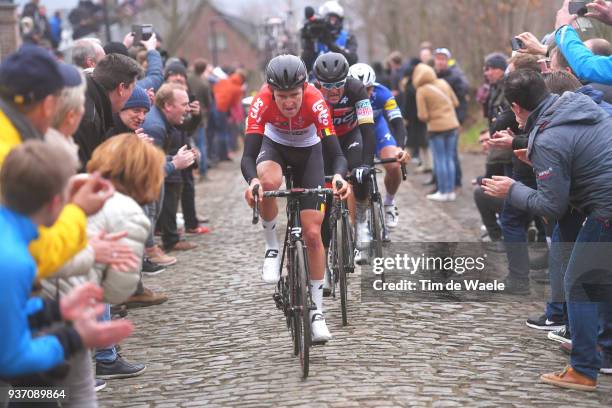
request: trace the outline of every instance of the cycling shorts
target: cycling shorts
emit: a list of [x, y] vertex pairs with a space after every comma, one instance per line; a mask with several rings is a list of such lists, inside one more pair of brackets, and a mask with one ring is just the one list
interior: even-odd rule
[[[323, 161], [322, 144], [320, 143], [307, 147], [298, 147], [286, 146], [275, 142], [266, 136], [263, 136], [262, 146], [256, 161], [257, 164], [267, 161], [272, 161], [280, 165], [285, 175], [288, 166], [292, 166], [293, 183], [293, 187], [310, 188], [318, 188], [324, 186], [324, 168]], [[325, 196], [313, 195], [300, 198], [300, 206], [301, 210], [313, 209], [320, 211], [324, 211]]]
[[379, 117], [375, 123], [376, 145], [376, 155], [380, 160], [380, 153], [382, 149], [388, 146], [397, 146], [397, 142], [391, 133], [387, 122], [384, 117]]

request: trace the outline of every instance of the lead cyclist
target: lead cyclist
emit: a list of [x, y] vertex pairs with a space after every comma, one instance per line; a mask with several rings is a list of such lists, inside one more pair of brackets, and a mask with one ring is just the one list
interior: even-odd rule
[[[333, 160], [333, 192], [345, 200], [349, 194], [349, 186], [343, 177], [347, 172], [347, 163], [341, 150], [327, 105], [320, 92], [312, 85], [306, 82], [307, 74], [305, 65], [299, 57], [291, 55], [283, 55], [272, 58], [265, 71], [266, 82], [254, 98], [248, 114], [244, 151], [241, 164], [242, 173], [249, 186], [245, 192], [245, 198], [250, 207], [254, 206], [253, 188], [260, 184], [264, 191], [280, 189], [284, 170], [288, 164], [293, 167], [294, 187], [315, 188], [324, 186], [323, 152]], [[313, 342], [326, 342], [332, 337], [326, 325], [322, 306], [325, 257], [321, 235], [321, 226], [323, 219], [323, 201], [318, 195], [300, 199], [302, 229], [309, 263], [311, 297], [317, 309], [310, 312]], [[262, 275], [263, 282], [276, 284], [280, 277], [280, 245], [276, 232], [278, 208], [276, 198], [264, 198], [259, 194], [261, 216], [266, 246]], [[337, 189], [336, 182], [340, 182], [341, 188]]]

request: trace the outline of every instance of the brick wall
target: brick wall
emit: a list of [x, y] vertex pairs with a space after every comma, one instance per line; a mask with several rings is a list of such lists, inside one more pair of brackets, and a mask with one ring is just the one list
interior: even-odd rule
[[16, 10], [16, 5], [4, 3], [0, 3], [0, 59], [13, 52], [16, 51], [19, 39]]
[[231, 26], [210, 7], [205, 7], [197, 21], [193, 24], [192, 29], [185, 37], [180, 48], [177, 50], [176, 55], [186, 57], [190, 62], [199, 57], [206, 58], [211, 64], [213, 61], [213, 55], [211, 47], [209, 47], [209, 39], [211, 35], [211, 23], [214, 24], [214, 32], [225, 38], [225, 49], [218, 49], [218, 65], [223, 66], [242, 66], [250, 70], [259, 70], [259, 54], [253, 45], [249, 42], [236, 30]]

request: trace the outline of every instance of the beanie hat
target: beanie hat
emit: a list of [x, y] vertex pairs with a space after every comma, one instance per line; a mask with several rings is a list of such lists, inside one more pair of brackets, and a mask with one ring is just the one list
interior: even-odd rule
[[147, 111], [150, 110], [150, 100], [148, 95], [146, 91], [142, 88], [138, 86], [135, 86], [131, 96], [125, 104], [122, 109], [123, 110], [134, 108], [145, 108]]
[[507, 67], [507, 60], [505, 56], [503, 54], [499, 53], [495, 53], [488, 55], [485, 59], [485, 67], [500, 69], [505, 71]]
[[109, 42], [103, 47], [106, 54], [109, 54], [114, 53], [123, 55], [129, 57], [129, 53], [128, 50], [124, 44], [119, 42]]
[[166, 80], [169, 76], [174, 75], [181, 75], [186, 78], [187, 78], [187, 72], [185, 67], [181, 62], [177, 61], [178, 62], [170, 62], [172, 63], [166, 65], [165, 73], [164, 77]]

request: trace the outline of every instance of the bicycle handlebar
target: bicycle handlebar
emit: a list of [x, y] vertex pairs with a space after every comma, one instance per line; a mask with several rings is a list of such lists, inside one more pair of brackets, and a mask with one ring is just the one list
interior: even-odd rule
[[[279, 198], [284, 197], [298, 197], [310, 195], [321, 194], [329, 195], [333, 194], [333, 189], [325, 188], [313, 188], [309, 189], [299, 188], [292, 188], [294, 189], [286, 190], [264, 191], [262, 196], [266, 198], [275, 197]], [[253, 211], [252, 224], [254, 225], [258, 223], [259, 219], [259, 195], [260, 185], [258, 184], [253, 187], [254, 206]], [[338, 181], [336, 185], [340, 188], [342, 187], [342, 183]]]
[[[388, 158], [386, 159], [374, 160], [373, 165], [373, 166], [383, 164], [398, 162], [398, 158]], [[407, 177], [407, 171], [405, 163], [400, 163], [400, 166], [402, 174], [402, 180], [406, 181]]]

